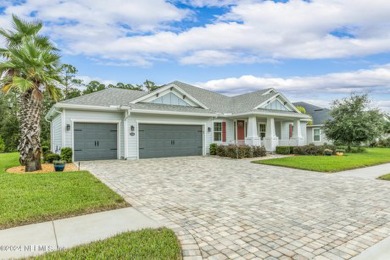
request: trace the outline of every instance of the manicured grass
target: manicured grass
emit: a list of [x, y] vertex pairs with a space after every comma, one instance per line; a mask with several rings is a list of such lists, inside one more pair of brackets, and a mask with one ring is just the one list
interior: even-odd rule
[[390, 173], [379, 177], [378, 179], [385, 180], [386, 180], [390, 181]]
[[343, 156], [293, 156], [289, 157], [265, 160], [253, 161], [255, 163], [278, 166], [323, 172], [334, 172], [357, 168], [365, 167], [390, 162], [390, 148], [368, 148], [367, 151], [368, 152], [356, 154], [347, 154]]
[[123, 233], [111, 238], [105, 240], [99, 241], [62, 251], [54, 252], [37, 257], [34, 259], [173, 259], [181, 259], [181, 249], [178, 241], [173, 231], [165, 228], [160, 229], [145, 229], [140, 231]]
[[19, 165], [17, 153], [0, 154], [0, 229], [25, 224], [84, 214], [128, 206], [124, 199], [111, 190], [87, 171], [55, 173], [27, 174], [11, 174], [4, 172], [8, 168]]

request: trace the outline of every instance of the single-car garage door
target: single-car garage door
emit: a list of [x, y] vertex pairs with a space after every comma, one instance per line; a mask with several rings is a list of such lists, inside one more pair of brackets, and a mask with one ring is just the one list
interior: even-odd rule
[[74, 123], [74, 157], [75, 161], [92, 160], [98, 160], [117, 159], [117, 124], [95, 123]]
[[139, 158], [154, 158], [163, 157], [186, 156], [202, 155], [202, 126], [196, 125], [171, 125], [149, 124], [139, 124]]

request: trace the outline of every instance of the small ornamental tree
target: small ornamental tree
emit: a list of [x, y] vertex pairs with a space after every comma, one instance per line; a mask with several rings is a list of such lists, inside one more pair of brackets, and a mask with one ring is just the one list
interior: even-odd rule
[[335, 142], [341, 143], [347, 145], [349, 151], [352, 144], [358, 146], [363, 142], [373, 141], [376, 138], [380, 137], [383, 132], [384, 122], [384, 117], [380, 110], [369, 107], [370, 102], [366, 94], [360, 95], [352, 94], [350, 97], [339, 100], [334, 100], [330, 113], [333, 119], [326, 122], [324, 128], [326, 136]]

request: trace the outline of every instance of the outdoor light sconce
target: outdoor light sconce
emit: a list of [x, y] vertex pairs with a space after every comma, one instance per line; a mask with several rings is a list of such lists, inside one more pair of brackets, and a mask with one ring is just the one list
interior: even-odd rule
[[71, 124], [67, 124], [66, 126], [66, 130], [69, 131], [70, 131], [71, 126], [69, 125]]
[[136, 128], [132, 125], [131, 124], [130, 130], [133, 132], [135, 129]]
[[208, 127], [207, 131], [208, 129], [208, 132], [211, 132], [211, 127]]

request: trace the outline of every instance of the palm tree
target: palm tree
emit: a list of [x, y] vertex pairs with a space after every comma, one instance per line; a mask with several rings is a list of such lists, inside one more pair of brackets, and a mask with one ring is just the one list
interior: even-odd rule
[[1, 80], [0, 85], [3, 92], [7, 93], [12, 90], [17, 91], [19, 95], [20, 109], [19, 113], [20, 121], [20, 130], [21, 134], [18, 149], [20, 153], [20, 163], [25, 166], [25, 171], [29, 172], [41, 169], [40, 121], [41, 117], [43, 100], [43, 92], [46, 91], [52, 99], [57, 99], [60, 93], [56, 85], [61, 83], [59, 61], [60, 57], [56, 50], [46, 37], [37, 35], [42, 27], [42, 22], [30, 23], [24, 22], [15, 16], [13, 16], [14, 27], [15, 31], [9, 31], [1, 30], [0, 34], [6, 39], [8, 44], [6, 49], [0, 49], [0, 55], [4, 57], [4, 61], [0, 63], [0, 70]]

